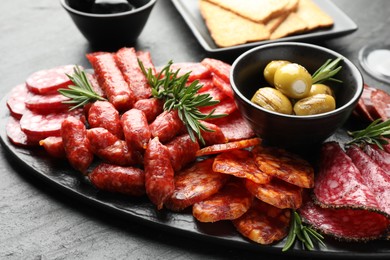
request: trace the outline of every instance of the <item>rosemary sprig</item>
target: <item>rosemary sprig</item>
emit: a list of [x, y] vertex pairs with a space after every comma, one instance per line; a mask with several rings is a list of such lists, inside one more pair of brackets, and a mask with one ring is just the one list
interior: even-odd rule
[[356, 131], [348, 131], [348, 134], [354, 138], [345, 144], [346, 146], [354, 144], [360, 145], [369, 144], [373, 144], [377, 145], [381, 149], [383, 149], [383, 145], [390, 143], [386, 138], [390, 138], [390, 120], [381, 121], [381, 119], [377, 119], [364, 129]]
[[333, 81], [339, 82], [341, 83], [343, 81], [333, 78], [333, 76], [334, 76], [341, 70], [342, 66], [338, 66], [339, 62], [343, 59], [340, 57], [334, 60], [328, 59], [312, 76], [312, 84], [322, 83], [328, 80]]
[[164, 110], [169, 111], [176, 109], [179, 117], [186, 127], [192, 141], [196, 141], [196, 136], [204, 145], [204, 140], [201, 133], [202, 130], [211, 132], [213, 131], [200, 122], [202, 120], [226, 116], [226, 114], [215, 114], [215, 108], [208, 114], [204, 114], [199, 111], [199, 107], [210, 106], [218, 104], [219, 100], [213, 100], [209, 94], [197, 94], [198, 90], [202, 87], [198, 80], [193, 81], [188, 87], [186, 84], [190, 74], [190, 72], [178, 77], [179, 70], [175, 71], [171, 71], [171, 65], [174, 63], [170, 60], [167, 65], [156, 75], [154, 75], [151, 69], [146, 70], [142, 62], [138, 59], [139, 66], [146, 77], [152, 89], [152, 95], [157, 98], [164, 100]]
[[297, 238], [302, 242], [305, 248], [309, 250], [313, 250], [314, 249], [314, 245], [313, 240], [325, 247], [325, 245], [322, 240], [324, 239], [324, 237], [312, 228], [303, 224], [300, 216], [294, 209], [293, 211], [293, 215], [291, 219], [291, 222], [288, 236], [285, 244], [282, 250], [283, 252], [289, 250], [294, 244]]
[[80, 69], [80, 67], [76, 65], [74, 68], [74, 75], [67, 75], [74, 85], [70, 85], [67, 89], [62, 88], [57, 91], [66, 97], [70, 98], [70, 100], [63, 101], [63, 103], [74, 105], [69, 109], [72, 110], [81, 107], [90, 102], [98, 100], [106, 100], [106, 99], [97, 94], [93, 89], [84, 71]]

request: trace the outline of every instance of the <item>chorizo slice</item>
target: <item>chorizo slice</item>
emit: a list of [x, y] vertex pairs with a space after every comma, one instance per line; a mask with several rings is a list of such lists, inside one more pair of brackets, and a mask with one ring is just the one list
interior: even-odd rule
[[250, 138], [252, 139], [247, 139], [238, 141], [230, 142], [222, 144], [217, 144], [205, 147], [199, 150], [196, 154], [197, 157], [203, 156], [217, 154], [233, 150], [248, 148], [257, 145], [261, 143], [261, 139], [259, 138]]
[[26, 86], [26, 84], [21, 84], [17, 85], [11, 89], [9, 96], [6, 103], [11, 115], [17, 119], [20, 119], [26, 110], [25, 100], [29, 92]]
[[141, 196], [145, 194], [145, 174], [143, 170], [128, 165], [128, 167], [102, 163], [93, 169], [93, 170], [88, 176], [88, 177], [92, 184], [100, 190], [128, 195], [133, 196]]
[[270, 147], [256, 146], [253, 150], [254, 155], [256, 163], [260, 170], [272, 176], [276, 177], [285, 181], [303, 188], [310, 188], [314, 187], [314, 170], [312, 166], [305, 160], [297, 155], [280, 148], [274, 147]]
[[165, 203], [166, 207], [174, 211], [181, 211], [197, 202], [204, 200], [217, 192], [228, 181], [229, 177], [228, 175], [218, 173], [213, 171], [212, 168], [213, 159], [209, 158], [201, 161], [196, 162], [192, 165], [180, 171], [175, 174], [175, 189], [172, 195]]
[[175, 172], [180, 170], [188, 164], [196, 159], [196, 152], [200, 149], [199, 145], [197, 141], [192, 141], [188, 133], [178, 136], [173, 139], [169, 142], [165, 144], [168, 149], [172, 166]]
[[163, 111], [163, 101], [160, 99], [154, 98], [151, 98], [147, 99], [141, 99], [137, 101], [134, 105], [134, 108], [139, 110], [143, 112], [145, 115], [147, 119], [148, 123], [150, 123], [154, 121], [158, 115], [160, 115]]
[[145, 184], [146, 188], [146, 193], [150, 200], [156, 205], [158, 210], [162, 209], [164, 204], [172, 195], [175, 189], [174, 177], [174, 173], [169, 156], [169, 151], [164, 145], [160, 143], [159, 139], [156, 137], [149, 141], [144, 157]]
[[[151, 87], [149, 85], [146, 77], [139, 66], [136, 52], [134, 48], [129, 48], [125, 47], [118, 50], [114, 55], [116, 63], [121, 71], [123, 75], [125, 80], [134, 94], [136, 101], [140, 99], [145, 99], [151, 97], [152, 93]], [[145, 69], [148, 70], [147, 66]]]
[[267, 245], [281, 240], [286, 237], [288, 233], [291, 214], [290, 210], [286, 209], [280, 209], [268, 204], [255, 199], [252, 204], [251, 208], [241, 217], [232, 221], [235, 227], [239, 233], [251, 240], [257, 243]]
[[89, 140], [87, 137], [87, 131], [84, 123], [80, 120], [74, 117], [69, 116], [62, 123], [61, 130], [61, 134], [63, 145], [65, 152], [67, 158], [72, 167], [81, 172], [86, 174], [86, 171], [92, 162], [94, 157]]
[[223, 220], [231, 220], [236, 219], [242, 216], [250, 207], [252, 203], [253, 196], [246, 188], [241, 180], [237, 179], [232, 179], [227, 183], [225, 184], [221, 190], [208, 198], [194, 204], [192, 210], [193, 215], [198, 221], [203, 222], [215, 222]]
[[256, 197], [260, 200], [281, 209], [290, 208], [295, 209], [299, 208], [302, 204], [302, 188], [288, 183], [273, 177], [269, 183], [265, 184], [258, 184], [248, 179], [246, 179], [245, 185], [250, 192]]
[[134, 94], [125, 80], [120, 70], [116, 65], [114, 57], [112, 53], [102, 52], [97, 52], [93, 53], [90, 53], [86, 55], [94, 70], [99, 84], [107, 96], [108, 99], [114, 106], [119, 112], [127, 111], [128, 109], [132, 108], [136, 100]]
[[107, 163], [124, 166], [130, 166], [139, 163], [140, 157], [139, 159], [138, 154], [129, 149], [125, 141], [119, 139], [113, 134], [106, 129], [101, 127], [89, 129], [87, 131], [87, 136], [90, 141], [92, 152], [98, 157]]
[[140, 110], [134, 108], [129, 110], [123, 114], [120, 121], [122, 126], [126, 142], [129, 148], [142, 153], [146, 148], [149, 141], [151, 137], [151, 133], [149, 127], [145, 114]]
[[160, 142], [164, 143], [169, 141], [172, 139], [183, 129], [184, 125], [180, 118], [179, 118], [177, 110], [172, 110], [170, 111], [165, 111], [156, 117], [156, 118], [149, 126], [152, 136], [153, 137], [158, 137]]
[[88, 111], [88, 122], [91, 128], [99, 127], [103, 127], [116, 136], [120, 139], [124, 138], [123, 137], [123, 131], [120, 122], [120, 117], [119, 113], [115, 107], [111, 103], [107, 101], [95, 101], [90, 107]]
[[62, 137], [58, 137], [53, 136], [49, 137], [48, 137], [40, 141], [39, 144], [40, 145], [44, 148], [49, 155], [55, 158], [64, 159], [66, 159], [66, 155], [62, 139]]
[[222, 153], [216, 156], [214, 160], [213, 167], [214, 171], [226, 174], [230, 174], [235, 176], [239, 178], [244, 178], [249, 179], [256, 183], [262, 184], [269, 183], [271, 179], [270, 175], [266, 174], [258, 168], [251, 152], [246, 150], [234, 150], [228, 152]]

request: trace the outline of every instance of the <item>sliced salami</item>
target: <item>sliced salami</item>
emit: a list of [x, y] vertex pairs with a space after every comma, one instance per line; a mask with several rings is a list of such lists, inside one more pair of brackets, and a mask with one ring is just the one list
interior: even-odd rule
[[[237, 107], [233, 99], [229, 98], [225, 98], [218, 103], [218, 104], [212, 106], [200, 107], [199, 110], [201, 112], [204, 114], [208, 114], [212, 112], [215, 109], [214, 114], [224, 114], [228, 115], [233, 113], [233, 112], [237, 110]], [[216, 119], [207, 119], [210, 121]]]
[[271, 176], [265, 173], [258, 168], [255, 162], [253, 155], [250, 151], [244, 150], [232, 150], [234, 151], [225, 152], [220, 154], [215, 157], [213, 165], [213, 171], [233, 175], [239, 178], [244, 178], [249, 179], [256, 183], [262, 184], [269, 183], [271, 179]]
[[227, 96], [231, 98], [234, 98], [234, 93], [230, 84], [228, 80], [227, 82], [220, 77], [218, 75], [214, 74], [212, 79], [213, 81], [213, 85], [220, 90]]
[[38, 140], [29, 140], [27, 135], [21, 130], [20, 125], [20, 121], [17, 119], [13, 117], [9, 117], [9, 118], [6, 125], [6, 132], [9, 139], [14, 145], [23, 146], [34, 146], [38, 144]]
[[378, 89], [377, 90], [371, 93], [371, 98], [374, 108], [376, 112], [380, 117], [383, 121], [390, 119], [390, 95], [386, 92], [382, 90]]
[[7, 100], [7, 106], [12, 116], [18, 119], [20, 119], [26, 110], [25, 100], [29, 92], [25, 84], [24, 83], [16, 86], [11, 89], [9, 96]]
[[380, 209], [380, 208], [375, 196], [370, 187], [367, 186], [359, 170], [348, 155], [344, 152], [338, 143], [334, 142], [328, 142], [323, 144], [321, 149], [319, 170], [316, 176], [314, 190], [315, 199], [317, 203], [324, 207], [343, 208], [349, 208], [368, 209], [376, 211]]
[[173, 63], [171, 66], [171, 71], [176, 72], [174, 71], [180, 70], [177, 76], [181, 76], [189, 72], [190, 72], [190, 74], [188, 80], [190, 82], [197, 80], [210, 78], [211, 74], [209, 69], [205, 66], [200, 63], [185, 62], [181, 63]]
[[192, 212], [194, 217], [201, 222], [215, 222], [223, 220], [232, 220], [236, 219], [240, 217], [247, 212], [251, 205], [253, 200], [253, 196], [245, 187], [242, 181], [237, 179], [231, 179], [221, 190], [208, 198], [194, 204]]
[[172, 195], [165, 203], [166, 207], [174, 211], [180, 211], [211, 196], [220, 190], [230, 177], [228, 175], [217, 173], [212, 170], [213, 159], [212, 158], [197, 162], [175, 174], [175, 189]]
[[70, 99], [66, 97], [59, 93], [56, 93], [44, 95], [35, 94], [31, 92], [29, 92], [25, 100], [25, 104], [28, 109], [36, 111], [39, 113], [44, 114], [57, 111], [69, 109], [69, 105], [62, 102], [69, 100]]
[[201, 61], [201, 64], [207, 67], [211, 72], [215, 74], [227, 83], [230, 82], [230, 78], [229, 80], [230, 75], [231, 65], [224, 62], [223, 61], [211, 58], [206, 58]]
[[380, 149], [378, 146], [374, 145], [365, 145], [363, 149], [366, 154], [379, 166], [387, 173], [390, 175], [390, 153], [385, 150]]
[[282, 239], [286, 236], [288, 232], [291, 215], [290, 210], [286, 209], [280, 209], [273, 206], [265, 203], [258, 200], [254, 200], [250, 209], [241, 217], [233, 221], [233, 223], [239, 233], [251, 240], [257, 243], [266, 245], [271, 244]]
[[374, 194], [379, 204], [379, 208], [384, 212], [390, 217], [390, 176], [389, 172], [386, 172], [358, 147], [354, 145], [348, 148], [346, 152], [347, 154], [352, 160], [356, 166], [360, 171], [365, 183], [370, 189]]
[[248, 148], [257, 145], [261, 143], [261, 139], [257, 138], [251, 138], [253, 139], [248, 139], [232, 142], [221, 144], [217, 144], [209, 146], [206, 147], [199, 150], [196, 154], [196, 156], [202, 156], [216, 154], [233, 150]]
[[26, 85], [29, 90], [34, 93], [43, 95], [51, 93], [55, 93], [60, 88], [67, 88], [67, 86], [72, 84], [71, 80], [70, 80], [66, 74], [72, 75], [74, 70], [75, 65], [64, 65], [66, 66], [61, 66], [50, 69], [41, 70], [34, 73], [29, 76], [26, 80]]
[[31, 140], [39, 141], [47, 137], [52, 136], [60, 136], [61, 126], [62, 122], [69, 116], [73, 116], [77, 118], [81, 118], [83, 114], [82, 109], [75, 109], [77, 110], [56, 112], [46, 114], [42, 114], [28, 110], [24, 113], [20, 121], [21, 130], [26, 133], [27, 137]]
[[[211, 78], [206, 78], [208, 79], [201, 79], [199, 80], [199, 84], [203, 86], [198, 90], [198, 93], [202, 93], [201, 92], [209, 90], [209, 89], [214, 87], [213, 83]], [[191, 84], [193, 82], [187, 82], [187, 85]]]
[[216, 88], [211, 88], [207, 90], [205, 90], [203, 91], [198, 93], [198, 95], [202, 95], [207, 94], [211, 97], [212, 97], [212, 100], [217, 100], [219, 101], [225, 98], [226, 96], [220, 89]]
[[220, 127], [226, 138], [230, 141], [236, 141], [244, 139], [252, 138], [256, 135], [255, 134], [249, 125], [243, 118], [239, 111], [238, 110], [225, 117], [211, 121], [215, 124]]

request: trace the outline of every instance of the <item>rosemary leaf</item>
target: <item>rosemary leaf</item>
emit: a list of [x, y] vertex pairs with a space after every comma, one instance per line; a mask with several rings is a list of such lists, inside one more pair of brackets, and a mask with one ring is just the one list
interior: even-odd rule
[[312, 84], [322, 83], [329, 80], [332, 81], [341, 82], [343, 81], [333, 78], [342, 68], [342, 66], [338, 66], [339, 62], [343, 59], [340, 57], [334, 60], [328, 59], [312, 76]]
[[390, 142], [385, 138], [390, 138], [390, 120], [381, 121], [381, 119], [377, 119], [368, 126], [365, 129], [351, 132], [352, 131], [348, 131], [348, 133], [353, 139], [345, 144], [349, 146], [353, 144], [359, 145], [370, 144], [376, 144], [379, 148], [383, 150], [383, 146]]

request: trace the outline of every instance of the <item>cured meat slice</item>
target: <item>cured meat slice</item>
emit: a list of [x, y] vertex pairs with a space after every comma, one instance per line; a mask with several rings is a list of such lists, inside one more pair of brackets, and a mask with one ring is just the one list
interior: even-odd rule
[[150, 138], [151, 138], [151, 134], [147, 120], [143, 112], [137, 109], [130, 109], [121, 116], [121, 122], [126, 142], [129, 148], [138, 151], [142, 153], [146, 148]]
[[233, 99], [234, 97], [234, 93], [230, 84], [228, 80], [227, 82], [220, 77], [218, 75], [214, 74], [212, 79], [213, 81], [214, 86], [216, 87], [220, 90], [227, 96]]
[[210, 70], [206, 67], [200, 63], [190, 62], [183, 62], [181, 63], [173, 63], [171, 66], [171, 71], [175, 72], [178, 70], [180, 70], [178, 74], [179, 77], [189, 72], [190, 72], [190, 74], [188, 80], [190, 82], [197, 80], [210, 78], [211, 74]]
[[245, 184], [248, 190], [256, 197], [260, 200], [281, 209], [287, 208], [298, 209], [302, 204], [302, 188], [288, 183], [273, 177], [269, 183], [263, 184], [259, 184], [247, 179]]
[[134, 108], [139, 110], [143, 112], [145, 115], [147, 119], [148, 123], [150, 123], [154, 121], [158, 115], [160, 115], [163, 111], [163, 106], [164, 102], [162, 100], [155, 98], [150, 98], [148, 99], [141, 99], [137, 101], [134, 105]]
[[93, 153], [105, 162], [111, 164], [123, 166], [130, 166], [139, 163], [140, 158], [138, 153], [132, 151], [128, 147], [125, 141], [119, 139], [114, 135], [110, 132], [104, 128], [96, 127], [97, 128], [87, 129], [87, 136], [90, 142]]
[[[200, 93], [208, 90], [214, 87], [213, 83], [211, 78], [208, 78], [204, 79], [199, 79], [199, 84], [203, 86], [198, 90], [198, 93]], [[187, 85], [191, 84], [193, 82], [187, 82]]]
[[233, 220], [238, 218], [242, 216], [250, 207], [252, 203], [253, 197], [248, 191], [245, 187], [241, 180], [235, 179], [231, 179], [221, 190], [208, 198], [194, 204], [192, 212], [194, 217], [201, 222], [215, 222], [223, 220]]
[[69, 105], [62, 102], [69, 100], [70, 99], [66, 97], [59, 93], [56, 93], [44, 95], [35, 94], [31, 92], [29, 92], [25, 99], [25, 105], [28, 109], [36, 111], [39, 113], [44, 114], [56, 111], [64, 110], [69, 108]]
[[74, 70], [75, 65], [63, 65], [65, 66], [60, 66], [50, 69], [41, 70], [34, 73], [29, 76], [26, 80], [26, 85], [29, 90], [34, 93], [44, 95], [44, 94], [55, 93], [60, 88], [66, 88], [73, 83], [71, 81], [66, 74], [72, 75]]
[[176, 173], [174, 178], [175, 184], [175, 189], [172, 195], [165, 203], [166, 207], [174, 211], [180, 211], [215, 194], [228, 181], [229, 177], [228, 175], [218, 173], [213, 171], [212, 168], [213, 159], [211, 158], [196, 162], [190, 166]]
[[256, 146], [253, 150], [255, 161], [260, 170], [272, 176], [276, 177], [285, 181], [303, 188], [310, 188], [314, 187], [314, 169], [308, 162], [297, 155], [280, 148], [272, 147]]
[[330, 235], [342, 240], [352, 241], [364, 241], [382, 238], [389, 226], [389, 220], [384, 216], [376, 212], [358, 209], [342, 209], [322, 208], [310, 200], [306, 201], [306, 198], [302, 207], [298, 209], [303, 221], [311, 225], [316, 229], [321, 231], [322, 233]]
[[144, 171], [138, 168], [133, 167], [129, 166], [127, 167], [102, 163], [101, 162], [88, 176], [88, 177], [92, 184], [100, 190], [116, 193], [119, 193], [132, 196], [141, 196], [145, 194], [145, 175]]
[[199, 145], [197, 141], [192, 141], [188, 133], [178, 136], [173, 139], [169, 142], [165, 144], [168, 149], [171, 162], [173, 168], [175, 172], [180, 170], [188, 164], [196, 159], [196, 152], [200, 149]]
[[45, 114], [41, 114], [28, 110], [24, 113], [20, 121], [20, 126], [23, 132], [25, 132], [28, 138], [28, 139], [38, 141], [50, 136], [61, 136], [61, 124], [67, 117], [72, 116], [80, 119], [82, 116], [82, 109], [76, 109], [71, 111], [66, 111], [56, 112]]
[[371, 99], [375, 110], [380, 117], [383, 121], [390, 119], [390, 95], [386, 92], [380, 89], [377, 89], [377, 90], [371, 93]]
[[[208, 114], [212, 112], [215, 109], [214, 114], [224, 114], [228, 115], [233, 113], [233, 112], [237, 110], [237, 107], [233, 99], [229, 98], [226, 98], [222, 100], [217, 104], [212, 106], [199, 107], [199, 111], [204, 114]], [[208, 121], [214, 120], [216, 119], [208, 119]]]
[[68, 160], [72, 167], [81, 172], [86, 174], [86, 171], [92, 162], [94, 157], [91, 148], [89, 140], [87, 137], [87, 132], [84, 123], [77, 118], [73, 117], [68, 117], [62, 122], [61, 131], [61, 135], [66, 156]]
[[24, 83], [16, 86], [11, 89], [9, 96], [7, 100], [7, 106], [12, 116], [18, 119], [20, 119], [26, 110], [25, 101], [26, 98], [29, 92], [25, 84]]
[[386, 152], [386, 151], [379, 148], [378, 146], [374, 145], [365, 145], [363, 149], [366, 154], [379, 166], [387, 173], [390, 175], [390, 153]]
[[[144, 99], [151, 97], [152, 93], [151, 87], [149, 85], [146, 77], [139, 66], [136, 52], [134, 48], [129, 48], [125, 47], [118, 50], [115, 54], [115, 60], [124, 77], [130, 88], [134, 94], [135, 100]], [[153, 63], [150, 60], [149, 65]], [[147, 66], [145, 69], [148, 70]]]
[[225, 136], [221, 129], [216, 125], [205, 121], [201, 121], [202, 124], [208, 128], [208, 129], [213, 130], [212, 132], [203, 130], [201, 130], [201, 134], [204, 140], [204, 145], [207, 146], [218, 144], [226, 143], [228, 141]]
[[352, 160], [356, 166], [360, 171], [366, 185], [369, 187], [376, 197], [380, 209], [386, 213], [390, 218], [390, 176], [389, 172], [386, 172], [358, 147], [354, 145], [347, 148], [347, 154]]
[[119, 112], [126, 111], [131, 108], [132, 108], [136, 100], [134, 94], [125, 80], [121, 72], [117, 66], [113, 54], [102, 52], [98, 52], [96, 53], [91, 53], [86, 55], [92, 66], [94, 70], [97, 77], [98, 82], [101, 87], [106, 94], [108, 99], [114, 106]]
[[38, 144], [38, 140], [29, 140], [26, 134], [21, 130], [20, 125], [20, 121], [17, 119], [13, 117], [9, 117], [9, 118], [6, 125], [6, 132], [9, 139], [14, 145], [23, 146], [34, 146]]
[[145, 152], [144, 161], [145, 181], [146, 189], [146, 193], [152, 203], [156, 205], [158, 210], [162, 209], [164, 204], [172, 195], [175, 189], [174, 176], [174, 171], [171, 164], [167, 147], [160, 143], [159, 139], [156, 137], [151, 140], [148, 144], [148, 146]]
[[121, 139], [123, 138], [123, 131], [120, 122], [120, 117], [119, 113], [116, 109], [110, 102], [106, 101], [95, 101], [90, 107], [88, 111], [88, 122], [91, 128], [99, 127], [103, 127], [116, 136]]
[[316, 176], [314, 188], [314, 194], [317, 203], [324, 207], [345, 208], [351, 208], [370, 209], [375, 211], [380, 208], [375, 196], [371, 190], [371, 188], [367, 186], [359, 170], [348, 155], [345, 153], [337, 142], [327, 142], [321, 146], [319, 170]]
[[255, 134], [249, 125], [243, 118], [239, 111], [238, 110], [225, 117], [214, 120], [213, 119], [213, 123], [220, 127], [226, 138], [230, 141], [234, 141], [252, 138], [256, 135]]
[[198, 93], [198, 95], [202, 95], [207, 94], [211, 97], [212, 97], [212, 100], [221, 100], [225, 98], [226, 96], [222, 91], [217, 88], [211, 88], [207, 90], [205, 90], [203, 91]]
[[66, 159], [66, 155], [62, 139], [62, 137], [58, 137], [52, 136], [44, 139], [39, 142], [39, 145], [43, 146], [44, 148], [51, 157], [62, 159]]
[[246, 150], [233, 150], [231, 151], [222, 153], [216, 156], [214, 160], [213, 167], [214, 171], [226, 174], [230, 174], [235, 176], [239, 178], [244, 178], [249, 179], [256, 183], [262, 184], [269, 183], [271, 179], [270, 175], [266, 174], [258, 168], [256, 164], [253, 156], [251, 152]]
[[201, 61], [201, 64], [207, 67], [211, 72], [215, 74], [219, 77], [226, 82], [230, 82], [230, 78], [229, 80], [230, 75], [231, 65], [220, 60], [215, 59], [211, 58], [206, 58]]
[[155, 120], [149, 125], [150, 130], [153, 137], [158, 137], [160, 142], [164, 143], [169, 141], [173, 138], [181, 131], [184, 126], [178, 115], [178, 114], [177, 110], [174, 110], [170, 111], [165, 111], [161, 114], [157, 116]]
[[222, 153], [223, 152], [239, 149], [242, 149], [251, 147], [257, 145], [261, 143], [261, 139], [257, 138], [251, 138], [253, 139], [248, 139], [232, 142], [221, 144], [217, 144], [209, 146], [206, 147], [199, 150], [196, 154], [197, 157], [203, 156]]
[[284, 238], [288, 234], [289, 226], [291, 215], [290, 210], [286, 209], [280, 209], [255, 199], [252, 204], [251, 208], [241, 217], [237, 219], [233, 220], [233, 223], [239, 233], [253, 241], [257, 243], [266, 245], [271, 244]]

